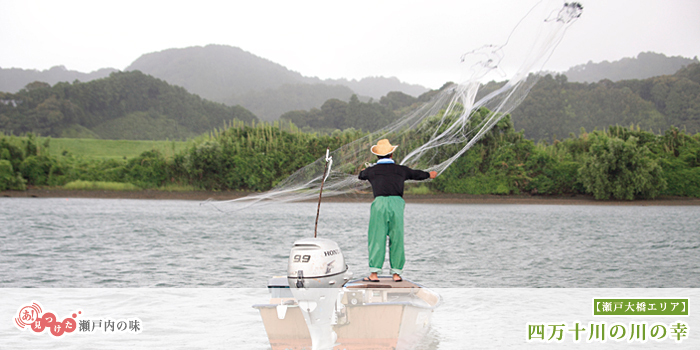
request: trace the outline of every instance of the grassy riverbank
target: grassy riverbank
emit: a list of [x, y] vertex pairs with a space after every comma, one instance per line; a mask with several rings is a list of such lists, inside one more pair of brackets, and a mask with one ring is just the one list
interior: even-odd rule
[[[57, 141], [28, 135], [24, 137], [0, 137], [0, 189], [51, 188], [63, 186], [76, 181], [102, 183], [102, 187], [84, 186], [80, 188], [111, 190], [113, 186], [127, 189], [128, 183], [140, 189], [175, 191], [182, 187], [186, 190], [231, 191], [269, 191], [299, 169], [314, 162], [327, 148], [337, 149], [363, 137], [366, 133], [350, 129], [327, 135], [308, 134], [295, 129], [263, 124], [254, 127], [241, 124], [189, 142], [151, 141], [65, 140]], [[452, 194], [510, 196], [526, 195], [539, 196], [581, 196], [592, 195], [598, 200], [636, 200], [670, 196], [700, 198], [700, 134], [690, 135], [673, 127], [661, 136], [635, 128], [612, 127], [606, 130], [581, 133], [562, 140], [536, 143], [523, 137], [522, 132], [515, 132], [510, 118], [506, 116], [432, 182], [407, 190], [407, 194]], [[334, 171], [352, 175], [357, 173], [361, 164], [371, 160], [368, 152], [358, 158], [336, 166]], [[401, 140], [404, 149], [416, 149], [421, 143], [422, 137], [433, 132], [430, 128]], [[455, 148], [436, 155], [430, 162], [444, 162]], [[76, 155], [64, 148], [71, 144], [80, 155]], [[136, 154], [145, 147], [156, 148]], [[397, 150], [397, 159], [406, 155]], [[53, 156], [55, 147], [60, 155]]]
[[[156, 150], [167, 157], [171, 157], [178, 153], [183, 151], [187, 146], [187, 142], [181, 141], [152, 141], [118, 140], [86, 139], [62, 138], [51, 138], [49, 150], [51, 156], [56, 157], [60, 155], [71, 154], [75, 156], [90, 158], [107, 159], [113, 159], [117, 158], [122, 159], [134, 158], [146, 151]], [[44, 142], [45, 139], [40, 139], [39, 142]]]

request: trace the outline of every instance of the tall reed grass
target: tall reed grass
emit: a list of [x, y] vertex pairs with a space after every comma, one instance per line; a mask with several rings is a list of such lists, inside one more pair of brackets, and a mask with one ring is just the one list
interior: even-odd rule
[[86, 181], [78, 180], [70, 182], [63, 186], [64, 189], [71, 190], [99, 190], [122, 191], [133, 191], [140, 190], [140, 188], [130, 183], [107, 182], [105, 181]]

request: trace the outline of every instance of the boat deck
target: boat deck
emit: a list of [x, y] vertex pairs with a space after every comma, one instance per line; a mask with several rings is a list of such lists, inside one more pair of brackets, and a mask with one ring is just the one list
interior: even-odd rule
[[400, 282], [395, 282], [391, 276], [379, 276], [379, 282], [364, 281], [360, 279], [349, 281], [343, 287], [350, 288], [375, 289], [376, 288], [380, 289], [397, 288], [424, 288], [420, 285], [405, 279]]

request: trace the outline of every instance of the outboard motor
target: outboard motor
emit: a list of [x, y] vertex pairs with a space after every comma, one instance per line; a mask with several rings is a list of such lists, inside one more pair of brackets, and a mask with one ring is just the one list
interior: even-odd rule
[[338, 336], [333, 330], [336, 302], [341, 294], [342, 286], [352, 278], [352, 272], [349, 271], [339, 247], [334, 241], [320, 238], [310, 238], [299, 240], [295, 242], [290, 254], [288, 266], [288, 283], [307, 324], [312, 340], [312, 350], [321, 350], [332, 349]]
[[352, 277], [352, 273], [349, 272], [342, 253], [337, 243], [331, 240], [319, 238], [308, 238], [296, 241], [290, 253], [288, 267], [288, 280], [291, 288], [322, 288], [335, 287], [339, 288]]

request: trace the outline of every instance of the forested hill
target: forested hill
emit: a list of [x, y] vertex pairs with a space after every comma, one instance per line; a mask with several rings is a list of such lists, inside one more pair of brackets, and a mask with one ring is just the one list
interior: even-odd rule
[[353, 95], [348, 102], [335, 99], [327, 100], [321, 107], [308, 110], [296, 110], [285, 113], [280, 118], [281, 120], [290, 121], [303, 129], [327, 130], [355, 128], [365, 131], [375, 131], [393, 122], [412, 109], [428, 101], [441, 90], [453, 84], [447, 82], [441, 89], [428, 91], [417, 98], [398, 91], [390, 92], [377, 101], [361, 102], [357, 96]]
[[636, 58], [624, 58], [620, 60], [611, 62], [605, 61], [598, 63], [589, 62], [585, 64], [575, 66], [563, 73], [572, 82], [585, 82], [594, 83], [606, 79], [613, 81], [636, 79], [643, 79], [663, 75], [669, 75], [690, 64], [699, 62], [697, 56], [692, 59], [676, 56], [668, 57], [663, 54], [651, 52], [644, 52], [639, 54]]
[[[661, 76], [639, 80], [626, 80], [614, 82], [607, 80], [589, 84], [568, 82], [565, 75], [546, 76], [535, 85], [527, 97], [512, 113], [513, 119], [516, 129], [525, 131], [525, 136], [536, 140], [566, 137], [571, 133], [578, 133], [582, 127], [589, 131], [595, 128], [602, 129], [612, 125], [629, 126], [633, 125], [645, 130], [652, 130], [656, 133], [665, 131], [673, 126], [683, 129], [692, 134], [700, 132], [700, 64], [696, 63], [680, 70], [676, 74]], [[499, 83], [491, 83], [484, 88], [484, 94], [493, 89]]]
[[46, 70], [41, 71], [37, 70], [13, 68], [0, 68], [0, 92], [17, 92], [31, 82], [38, 81], [44, 82], [53, 85], [59, 82], [71, 82], [78, 80], [84, 82], [106, 77], [111, 73], [118, 70], [111, 68], [105, 68], [89, 73], [84, 73], [67, 69], [63, 66], [56, 66]]
[[247, 122], [258, 120], [251, 112], [240, 106], [229, 106], [205, 100], [198, 96], [188, 93], [184, 88], [170, 85], [161, 80], [136, 71], [111, 73], [109, 77], [88, 82], [58, 83], [53, 86], [40, 82], [31, 83], [16, 94], [0, 92], [0, 131], [7, 134], [38, 133], [44, 136], [144, 140], [171, 139], [183, 139], [197, 135], [236, 119]]
[[250, 110], [263, 120], [274, 120], [287, 111], [318, 107], [327, 99], [339, 99], [347, 101], [354, 94], [378, 99], [390, 91], [400, 91], [415, 96], [427, 91], [425, 87], [403, 83], [395, 78], [374, 77], [358, 80], [324, 80], [314, 77], [306, 77], [283, 66], [235, 47], [219, 45], [209, 45], [204, 47], [192, 47], [177, 49], [171, 49], [143, 55], [130, 65], [126, 70], [137, 70], [180, 86], [207, 99], [232, 105], [240, 104]]
[[[596, 129], [602, 130], [612, 125], [632, 126], [656, 133], [663, 132], [673, 126], [683, 129], [692, 134], [700, 132], [700, 64], [692, 64], [674, 74], [639, 80], [626, 80], [615, 82], [604, 80], [598, 83], [571, 83], [564, 75], [546, 76], [540, 79], [526, 98], [511, 114], [516, 130], [524, 130], [525, 137], [536, 140], [568, 137], [571, 132], [577, 134], [584, 128], [589, 131]], [[315, 129], [336, 129], [353, 128], [372, 131], [395, 120], [408, 109], [428, 100], [438, 91], [430, 91], [417, 98], [398, 92], [389, 93], [378, 101], [363, 103], [354, 98], [349, 103], [331, 98], [318, 109], [292, 111], [281, 115], [282, 119], [293, 121], [297, 126]], [[505, 82], [490, 82], [479, 89], [477, 100], [502, 86]]]

